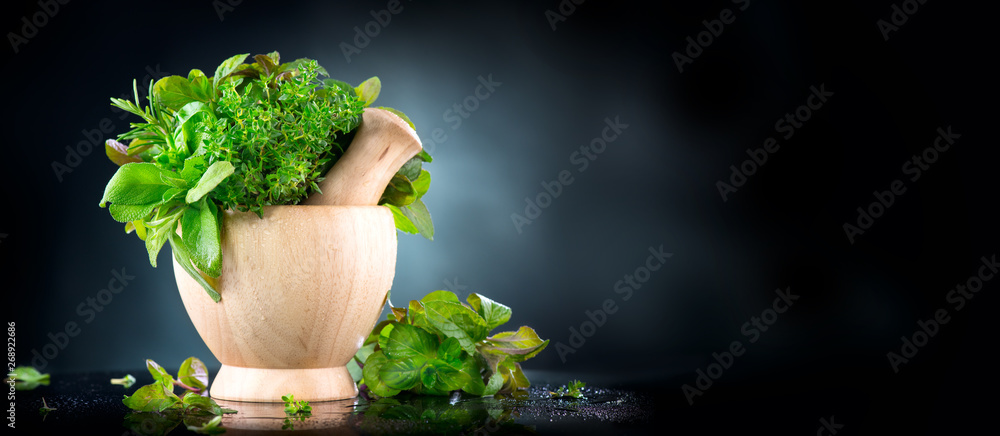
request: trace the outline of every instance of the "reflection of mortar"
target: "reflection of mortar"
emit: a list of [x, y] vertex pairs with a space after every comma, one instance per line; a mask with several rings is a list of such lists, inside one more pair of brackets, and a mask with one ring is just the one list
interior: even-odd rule
[[421, 150], [419, 139], [402, 119], [382, 109], [367, 109], [353, 142], [320, 184], [323, 194], [311, 197], [300, 206], [265, 206], [262, 219], [249, 212], [226, 211], [222, 231], [223, 264], [217, 287], [223, 299], [218, 303], [213, 302], [199, 285], [174, 261], [175, 276], [184, 305], [201, 337], [223, 365], [209, 389], [212, 397], [235, 401], [280, 402], [280, 396], [291, 393], [301, 400], [319, 401], [356, 397], [357, 389], [345, 366], [366, 338], [377, 319], [393, 279], [396, 255], [395, 225], [390, 209], [376, 205], [388, 182], [400, 167]]

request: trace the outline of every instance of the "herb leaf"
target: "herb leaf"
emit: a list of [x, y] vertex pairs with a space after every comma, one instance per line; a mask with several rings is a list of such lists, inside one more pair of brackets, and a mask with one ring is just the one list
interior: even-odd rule
[[209, 167], [201, 177], [195, 186], [189, 190], [186, 196], [185, 201], [190, 204], [198, 201], [206, 194], [211, 191], [225, 179], [234, 173], [234, 167], [230, 162], [224, 161], [217, 161]]

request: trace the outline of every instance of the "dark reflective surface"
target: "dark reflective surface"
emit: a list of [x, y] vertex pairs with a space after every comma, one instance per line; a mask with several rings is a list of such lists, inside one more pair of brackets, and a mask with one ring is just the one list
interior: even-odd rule
[[[289, 417], [280, 403], [254, 403], [219, 401], [220, 406], [237, 410], [236, 414], [225, 415], [222, 422], [227, 435], [282, 433], [335, 435], [380, 434], [467, 434], [488, 435], [597, 433], [602, 434], [643, 434], [651, 427], [652, 405], [648, 397], [633, 391], [595, 387], [584, 388], [586, 399], [551, 399], [548, 392], [556, 387], [537, 383], [532, 389], [519, 395], [482, 398], [467, 395], [448, 397], [406, 396], [371, 401], [361, 398], [337, 401], [312, 403], [312, 415]], [[122, 396], [151, 381], [148, 375], [133, 371], [139, 382], [128, 389], [109, 383], [109, 379], [125, 375], [121, 373], [53, 374], [51, 385], [16, 393], [16, 429], [18, 434], [134, 434], [141, 435], [192, 434], [187, 425], [202, 425], [212, 417], [185, 417], [175, 413], [133, 413], [121, 403]], [[38, 412], [43, 397], [54, 410], [43, 416]]]

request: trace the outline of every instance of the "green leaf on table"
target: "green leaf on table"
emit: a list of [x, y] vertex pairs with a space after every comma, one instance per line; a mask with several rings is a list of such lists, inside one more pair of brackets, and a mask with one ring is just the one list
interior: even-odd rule
[[384, 397], [390, 397], [398, 394], [401, 390], [394, 389], [386, 385], [381, 378], [380, 373], [382, 367], [389, 361], [381, 350], [373, 353], [365, 362], [363, 373], [364, 381], [370, 391], [376, 395]]
[[474, 354], [476, 350], [476, 343], [486, 338], [489, 331], [485, 320], [475, 312], [460, 303], [438, 300], [422, 302], [423, 304], [427, 319], [432, 326], [446, 336], [456, 338], [467, 353]]
[[215, 435], [225, 433], [226, 429], [221, 426], [222, 415], [218, 415], [213, 418], [204, 424], [199, 426], [185, 423], [187, 430], [200, 434], [204, 434]]
[[196, 388], [202, 391], [207, 388], [209, 380], [208, 371], [204, 363], [199, 359], [195, 357], [188, 357], [182, 364], [178, 371], [177, 380], [188, 386]]
[[161, 412], [170, 408], [181, 400], [169, 390], [173, 388], [166, 388], [160, 383], [154, 383], [139, 388], [130, 396], [124, 396], [123, 403], [128, 407], [134, 410], [146, 412]]
[[229, 58], [221, 63], [217, 68], [213, 77], [213, 88], [218, 89], [219, 83], [240, 66], [249, 55], [249, 53], [239, 54]]
[[107, 202], [129, 205], [144, 205], [160, 201], [164, 192], [172, 187], [164, 182], [162, 177], [170, 177], [170, 172], [158, 168], [154, 163], [130, 163], [120, 166], [106, 187], [100, 205], [104, 208]]
[[197, 268], [212, 277], [217, 277], [221, 274], [222, 258], [219, 213], [216, 205], [204, 198], [185, 210], [181, 223], [183, 238], [188, 253]]
[[190, 204], [199, 200], [217, 186], [225, 179], [234, 173], [235, 169], [231, 163], [227, 161], [218, 161], [211, 165], [205, 172], [194, 187], [189, 190], [186, 196], [186, 202]]
[[360, 97], [365, 107], [370, 106], [376, 99], [380, 93], [381, 89], [381, 83], [378, 77], [374, 76], [366, 80], [357, 86], [355, 89], [356, 94]]
[[50, 374], [42, 374], [33, 367], [26, 367], [18, 366], [12, 371], [4, 381], [6, 384], [13, 380], [15, 390], [31, 390], [41, 385], [48, 386], [50, 382]]
[[188, 412], [195, 413], [218, 415], [222, 415], [222, 409], [214, 400], [209, 397], [201, 395], [192, 391], [188, 391], [182, 399], [183, 406]]
[[542, 340], [533, 329], [527, 326], [522, 326], [517, 332], [502, 332], [486, 339], [491, 348], [500, 352], [508, 354], [511, 360], [515, 362], [520, 362], [535, 356], [545, 348], [548, 344], [550, 340]]
[[470, 305], [486, 322], [490, 331], [507, 322], [510, 318], [512, 314], [512, 310], [507, 306], [494, 301], [484, 296], [473, 293], [466, 298]]

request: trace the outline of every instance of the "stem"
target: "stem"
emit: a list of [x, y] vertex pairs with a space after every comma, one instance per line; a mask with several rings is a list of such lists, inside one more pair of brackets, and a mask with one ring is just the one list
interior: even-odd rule
[[174, 380], [174, 384], [185, 389], [196, 393], [200, 393], [201, 389], [199, 388], [191, 387], [185, 384], [178, 380]]

